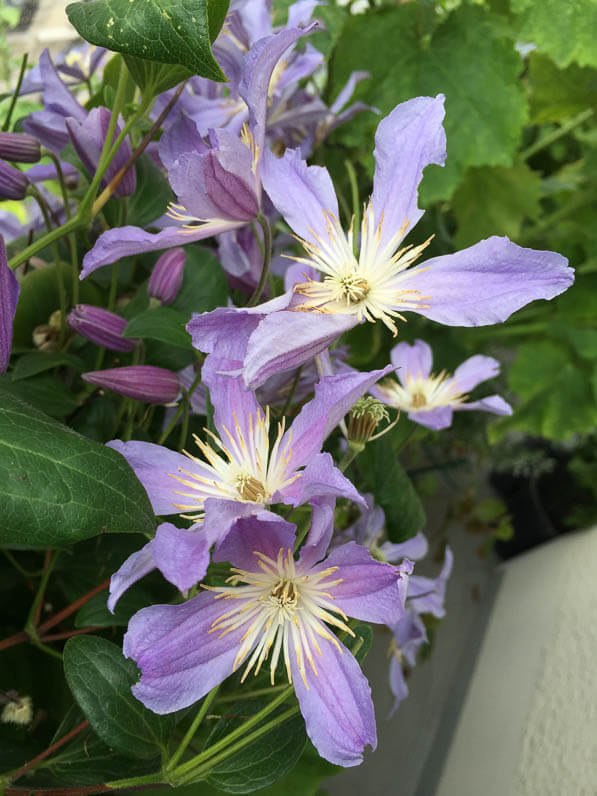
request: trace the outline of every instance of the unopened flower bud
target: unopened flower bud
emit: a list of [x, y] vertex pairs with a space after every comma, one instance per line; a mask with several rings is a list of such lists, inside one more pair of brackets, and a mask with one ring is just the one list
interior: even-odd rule
[[370, 396], [366, 396], [358, 400], [352, 408], [349, 415], [348, 432], [348, 438], [350, 442], [364, 443], [368, 442], [375, 433], [379, 423], [383, 420], [389, 420], [389, 416], [387, 411], [383, 404], [378, 400]]
[[89, 383], [112, 390], [118, 393], [146, 403], [167, 404], [175, 401], [180, 391], [178, 379], [175, 373], [166, 369], [152, 366], [138, 365], [91, 372], [82, 374], [82, 378]]
[[171, 304], [179, 292], [182, 282], [186, 255], [183, 248], [174, 248], [161, 255], [154, 267], [147, 288], [148, 295], [152, 298], [158, 299], [163, 304]]
[[4, 162], [0, 159], [0, 198], [5, 199], [20, 200], [24, 198], [29, 184], [29, 180], [25, 174]]
[[132, 351], [136, 345], [136, 340], [122, 337], [122, 333], [127, 325], [127, 320], [103, 308], [90, 305], [77, 304], [67, 318], [68, 324], [81, 335], [90, 341], [114, 351], [127, 352]]
[[32, 335], [32, 339], [35, 346], [41, 351], [48, 352], [52, 352], [57, 350], [62, 316], [61, 310], [57, 309], [50, 316], [48, 323], [39, 325], [34, 328]]
[[38, 162], [41, 158], [40, 143], [36, 138], [30, 135], [23, 133], [0, 132], [0, 157], [13, 162], [34, 163]]

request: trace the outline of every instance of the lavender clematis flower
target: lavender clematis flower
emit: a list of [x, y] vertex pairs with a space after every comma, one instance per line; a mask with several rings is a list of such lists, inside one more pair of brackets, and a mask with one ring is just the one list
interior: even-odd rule
[[[340, 226], [338, 204], [327, 169], [306, 164], [295, 149], [278, 159], [270, 152], [265, 152], [262, 170], [263, 185], [273, 203], [302, 242], [307, 253], [296, 260], [306, 269], [323, 275], [322, 282], [310, 275], [302, 283], [296, 284], [284, 307], [265, 304], [254, 309], [261, 315], [250, 334], [243, 359], [244, 378], [247, 384], [257, 388], [281, 362], [290, 361], [294, 367], [330, 345], [331, 341], [360, 322], [380, 320], [396, 335], [395, 318], [402, 318], [402, 313], [409, 310], [446, 325], [474, 326], [503, 322], [513, 312], [536, 298], [554, 298], [572, 283], [573, 273], [559, 253], [521, 248], [505, 238], [492, 237], [457, 253], [433, 258], [420, 266], [409, 268], [429, 243], [399, 248], [402, 240], [424, 213], [417, 206], [417, 189], [425, 167], [430, 164], [444, 165], [445, 147], [443, 96], [414, 98], [397, 106], [378, 126], [375, 138], [375, 167], [373, 193], [363, 215], [358, 259], [353, 252], [353, 229], [346, 234]], [[201, 317], [190, 322], [195, 345], [204, 351], [204, 333]], [[218, 317], [220, 322], [219, 345], [228, 334], [222, 314], [208, 324], [212, 338]]]
[[349, 615], [370, 622], [396, 623], [403, 614], [403, 594], [410, 566], [396, 568], [373, 560], [366, 549], [352, 542], [334, 551], [320, 563], [293, 558], [295, 527], [272, 514], [239, 520], [215, 555], [216, 560], [229, 561], [235, 569], [230, 586], [214, 587], [183, 604], [155, 606], [144, 609], [132, 617], [124, 642], [124, 655], [134, 659], [143, 674], [132, 690], [135, 696], [155, 713], [170, 713], [194, 703], [245, 663], [243, 678], [259, 671], [269, 658], [270, 680], [274, 684], [278, 662], [283, 663], [289, 682], [293, 683], [308, 734], [321, 756], [340, 766], [359, 765], [366, 745], [376, 746], [375, 718], [369, 687], [355, 658], [331, 630], [330, 626], [353, 635], [346, 622]]
[[13, 324], [20, 288], [19, 284], [14, 274], [8, 265], [3, 237], [0, 234], [0, 374], [4, 373], [7, 369], [10, 357], [12, 338]]
[[464, 361], [451, 376], [443, 371], [437, 375], [432, 375], [432, 351], [428, 344], [418, 339], [412, 344], [400, 343], [391, 350], [391, 362], [396, 366], [399, 382], [392, 378], [372, 388], [371, 393], [385, 404], [407, 412], [409, 419], [436, 431], [451, 426], [453, 410], [484, 410], [500, 415], [512, 415], [511, 406], [498, 395], [491, 395], [477, 401], [465, 402], [468, 392], [482, 382], [497, 375], [500, 369], [499, 362], [491, 357], [476, 355]]
[[207, 238], [245, 225], [257, 218], [261, 205], [261, 162], [265, 144], [268, 86], [276, 65], [287, 49], [301, 37], [313, 31], [317, 22], [305, 28], [287, 28], [258, 42], [245, 56], [239, 90], [249, 109], [249, 124], [244, 127], [240, 138], [224, 129], [210, 131], [209, 146], [203, 141], [194, 123], [183, 115], [164, 135], [160, 144], [160, 158], [168, 170], [168, 178], [178, 198], [178, 204], [172, 204], [168, 215], [175, 223], [154, 234], [132, 226], [109, 230], [101, 235], [92, 250], [85, 255], [81, 278], [85, 278], [97, 268], [128, 255], [169, 248]]

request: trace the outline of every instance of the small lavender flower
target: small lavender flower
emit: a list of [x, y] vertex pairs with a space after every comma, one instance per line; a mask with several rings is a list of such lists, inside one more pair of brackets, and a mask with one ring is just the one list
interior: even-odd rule
[[25, 198], [29, 182], [28, 178], [24, 173], [0, 160], [0, 198], [4, 199], [21, 200]]
[[20, 290], [20, 286], [14, 274], [8, 265], [3, 238], [0, 234], [0, 374], [5, 372], [9, 363], [12, 340], [13, 322]]
[[136, 345], [136, 340], [122, 337], [123, 332], [127, 325], [127, 320], [109, 311], [99, 307], [78, 303], [67, 317], [68, 324], [81, 335], [90, 341], [114, 351], [127, 352], [132, 351]]
[[41, 156], [40, 147], [40, 142], [34, 137], [27, 134], [6, 132], [0, 132], [0, 157], [13, 162], [34, 163], [38, 162]]
[[354, 635], [347, 623], [349, 616], [372, 622], [395, 624], [403, 614], [405, 589], [412, 566], [409, 561], [397, 568], [373, 560], [366, 549], [352, 542], [337, 549], [318, 564], [323, 555], [304, 548], [296, 561], [293, 555], [296, 527], [265, 511], [258, 516], [240, 519], [213, 557], [217, 561], [229, 561], [235, 569], [226, 586], [214, 587], [183, 604], [151, 606], [133, 616], [124, 640], [124, 655], [134, 659], [143, 674], [132, 690], [135, 696], [155, 713], [167, 714], [193, 704], [244, 664], [241, 682], [267, 664], [273, 685], [279, 661], [283, 664], [289, 682], [294, 686], [309, 737], [322, 757], [341, 766], [359, 765], [366, 745], [376, 746], [375, 716], [369, 687], [359, 665], [331, 628]]
[[397, 369], [398, 380], [391, 378], [372, 388], [371, 393], [387, 405], [408, 412], [409, 419], [434, 430], [444, 429], [451, 425], [453, 410], [481, 410], [500, 415], [512, 415], [512, 407], [498, 395], [491, 395], [476, 401], [467, 402], [468, 393], [480, 383], [497, 375], [501, 369], [498, 361], [490, 357], [477, 355], [466, 360], [457, 368], [452, 376], [444, 371], [436, 375], [431, 372], [432, 362], [432, 351], [428, 344], [418, 338], [413, 344], [400, 343], [391, 350], [391, 361]]
[[167, 305], [172, 303], [176, 297], [181, 287], [184, 272], [185, 252], [183, 248], [174, 248], [161, 255], [154, 266], [147, 288], [148, 295]]
[[84, 373], [81, 377], [87, 382], [113, 391], [146, 403], [165, 404], [175, 401], [179, 393], [179, 384], [176, 374], [166, 369], [152, 366], [136, 365]]

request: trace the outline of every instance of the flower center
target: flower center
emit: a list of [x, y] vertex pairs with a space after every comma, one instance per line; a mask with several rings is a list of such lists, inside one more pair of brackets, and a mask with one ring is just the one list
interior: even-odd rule
[[236, 487], [241, 498], [248, 501], [255, 502], [266, 502], [267, 498], [266, 490], [263, 483], [253, 476], [246, 474], [240, 474], [236, 480]]
[[419, 408], [427, 405], [427, 399], [425, 395], [422, 391], [416, 391], [412, 396], [411, 401], [411, 405], [415, 408]]
[[341, 297], [349, 305], [357, 304], [365, 299], [368, 295], [370, 291], [370, 286], [365, 278], [355, 273], [340, 277]]

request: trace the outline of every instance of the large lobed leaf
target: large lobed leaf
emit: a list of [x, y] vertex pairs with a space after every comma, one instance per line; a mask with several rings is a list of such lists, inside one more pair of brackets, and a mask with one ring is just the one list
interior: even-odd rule
[[145, 491], [124, 458], [107, 447], [84, 437], [48, 417], [21, 400], [0, 389], [0, 510], [3, 518], [0, 524], [0, 544], [22, 548], [62, 547], [104, 532], [154, 532], [155, 519]]
[[187, 67], [191, 72], [216, 81], [221, 81], [226, 79], [211, 52], [210, 43], [217, 34], [225, 16], [227, 4], [221, 0], [138, 0], [93, 0], [87, 3], [77, 2], [67, 6], [66, 11], [70, 21], [84, 39], [94, 44], [122, 53], [151, 61]]

